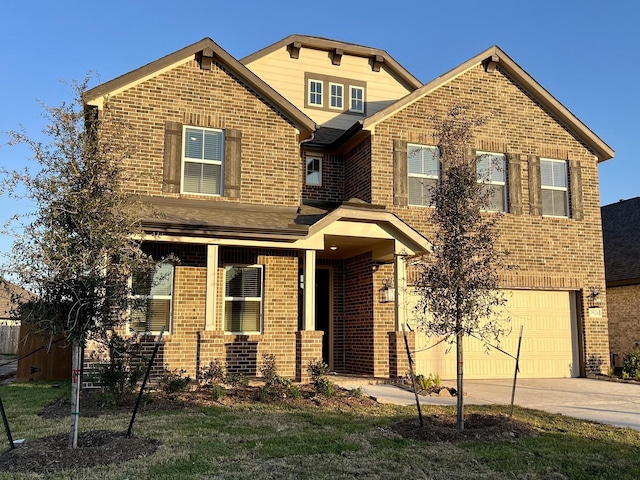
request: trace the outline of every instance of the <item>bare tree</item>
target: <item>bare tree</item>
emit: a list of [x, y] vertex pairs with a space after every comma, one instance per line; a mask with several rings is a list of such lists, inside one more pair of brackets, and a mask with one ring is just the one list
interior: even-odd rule
[[505, 253], [496, 249], [498, 213], [482, 212], [490, 203], [491, 191], [478, 177], [476, 155], [470, 148], [474, 129], [487, 120], [470, 116], [467, 107], [455, 106], [442, 117], [434, 118], [436, 134], [439, 140], [441, 168], [441, 180], [432, 190], [434, 207], [429, 215], [435, 231], [432, 243], [432, 254], [423, 258], [417, 284], [419, 299], [416, 310], [418, 328], [428, 335], [446, 339], [451, 343], [455, 342], [457, 355], [457, 428], [464, 429], [463, 336], [474, 336], [486, 344], [497, 342], [505, 332], [505, 320], [498, 317], [497, 310], [507, 302], [499, 288], [498, 271], [504, 267]]
[[83, 103], [82, 96], [88, 82], [88, 76], [83, 83], [73, 82], [73, 100], [58, 107], [44, 106], [48, 126], [43, 131], [48, 140], [45, 144], [31, 139], [24, 130], [8, 132], [9, 145], [27, 144], [33, 153], [34, 170], [4, 171], [3, 193], [30, 201], [37, 209], [31, 216], [16, 218], [17, 226], [25, 229], [17, 239], [0, 272], [6, 278], [11, 278], [35, 295], [20, 305], [20, 317], [52, 335], [64, 335], [72, 347], [72, 394], [70, 448], [77, 448], [80, 376], [84, 346], [89, 338], [104, 337], [106, 332], [126, 320], [124, 316], [131, 305], [130, 277], [134, 274], [143, 274], [153, 268], [153, 263], [140, 249], [141, 233], [140, 220], [145, 210], [123, 190], [124, 175], [121, 163], [132, 153], [127, 139], [125, 122], [111, 114], [108, 98], [100, 114]]

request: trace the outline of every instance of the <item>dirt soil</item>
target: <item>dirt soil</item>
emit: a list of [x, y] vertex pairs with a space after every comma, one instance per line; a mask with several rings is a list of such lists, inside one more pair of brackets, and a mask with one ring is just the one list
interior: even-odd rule
[[[29, 472], [44, 474], [65, 470], [123, 462], [153, 454], [160, 444], [160, 440], [145, 438], [126, 438], [123, 432], [99, 430], [79, 433], [78, 449], [68, 449], [68, 434], [56, 435], [26, 442], [0, 456], [0, 471], [19, 472]], [[420, 428], [418, 419], [410, 419], [394, 425], [390, 428], [403, 437], [432, 442], [454, 442], [470, 440], [488, 441], [513, 439], [536, 434], [531, 428], [508, 417], [472, 414], [465, 417], [465, 431], [457, 431], [455, 414], [424, 416], [425, 428]], [[209, 392], [201, 390], [169, 395], [159, 392], [152, 392], [145, 395], [138, 412], [182, 409], [192, 407], [223, 405], [233, 408], [238, 406], [257, 403], [258, 386], [231, 391], [220, 401], [213, 400]], [[367, 396], [354, 397], [345, 390], [339, 390], [337, 395], [329, 398], [317, 396], [309, 387], [302, 387], [302, 398], [269, 398], [269, 403], [306, 406], [336, 411], [368, 410], [380, 405]], [[97, 391], [83, 391], [81, 401], [81, 417], [92, 417], [132, 411], [135, 400], [133, 396], [121, 405], [115, 407], [107, 405]], [[41, 417], [51, 419], [68, 417], [70, 413], [69, 398], [60, 398], [44, 408], [40, 413]]]

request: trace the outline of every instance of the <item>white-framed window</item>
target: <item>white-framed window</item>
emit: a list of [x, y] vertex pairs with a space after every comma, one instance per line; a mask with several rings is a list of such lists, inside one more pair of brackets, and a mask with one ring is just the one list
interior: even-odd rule
[[323, 106], [323, 82], [318, 80], [309, 79], [308, 84], [308, 101], [309, 105], [321, 107]]
[[224, 148], [224, 134], [223, 130], [183, 126], [183, 149], [181, 193], [190, 193], [214, 195], [222, 195]]
[[171, 326], [173, 300], [174, 265], [168, 263], [159, 263], [150, 275], [142, 276], [135, 276], [132, 280], [132, 292], [134, 296], [134, 304], [129, 325], [132, 330], [139, 333], [147, 333], [158, 334], [164, 326], [167, 333]]
[[407, 150], [408, 172], [408, 205], [429, 206], [433, 205], [432, 194], [433, 190], [437, 185], [440, 173], [440, 156], [438, 147], [413, 144], [407, 144]]
[[329, 82], [329, 92], [330, 96], [329, 108], [334, 109], [343, 110], [343, 96], [344, 86], [341, 84]]
[[322, 159], [318, 157], [306, 157], [306, 185], [314, 185], [318, 186], [322, 184]]
[[484, 207], [490, 211], [507, 212], [507, 188], [506, 155], [504, 154], [489, 152], [479, 152], [477, 154], [477, 176], [478, 182], [482, 183], [484, 187], [489, 193], [488, 204]]
[[261, 265], [254, 265], [250, 266], [225, 266], [224, 329], [227, 333], [247, 334], [259, 334], [262, 330], [262, 296], [263, 270]]
[[540, 159], [541, 183], [542, 209], [542, 214], [547, 216], [568, 217], [569, 213], [568, 182], [568, 173], [567, 162], [563, 160], [545, 159]]
[[357, 86], [350, 86], [350, 105], [349, 109], [351, 112], [364, 113], [364, 88]]

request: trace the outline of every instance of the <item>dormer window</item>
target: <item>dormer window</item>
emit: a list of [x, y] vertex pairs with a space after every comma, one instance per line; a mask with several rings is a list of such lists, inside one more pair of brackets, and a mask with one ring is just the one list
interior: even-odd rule
[[343, 110], [343, 86], [344, 85], [330, 82], [329, 84], [330, 90], [330, 103], [329, 107], [332, 109]]
[[308, 82], [308, 89], [309, 95], [308, 99], [309, 105], [323, 107], [323, 82], [321, 81], [310, 79]]
[[364, 113], [364, 88], [356, 86], [350, 86], [350, 104], [349, 111], [359, 113]]
[[361, 115], [365, 114], [366, 110], [366, 82], [350, 79], [330, 76], [306, 72], [305, 77], [306, 86], [305, 95], [305, 108], [319, 109], [334, 113], [345, 113]]

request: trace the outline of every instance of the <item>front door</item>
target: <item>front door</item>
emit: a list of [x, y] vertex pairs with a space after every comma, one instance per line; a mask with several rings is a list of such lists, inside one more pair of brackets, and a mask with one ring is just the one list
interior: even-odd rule
[[328, 365], [331, 370], [333, 363], [330, 357], [331, 331], [330, 319], [331, 311], [331, 270], [328, 268], [318, 268], [316, 271], [316, 297], [315, 301], [316, 307], [316, 330], [320, 330], [324, 332], [322, 339], [322, 361]]

